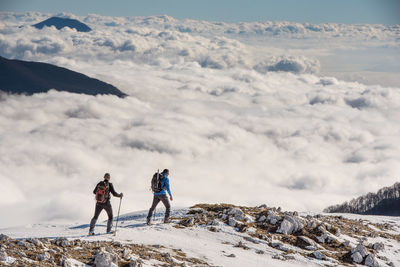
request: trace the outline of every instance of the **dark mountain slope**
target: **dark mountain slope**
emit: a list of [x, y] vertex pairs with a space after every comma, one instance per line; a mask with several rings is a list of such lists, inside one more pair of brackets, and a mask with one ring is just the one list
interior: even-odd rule
[[78, 31], [83, 32], [87, 32], [91, 31], [91, 28], [85, 24], [77, 20], [73, 19], [56, 17], [52, 17], [48, 19], [39, 23], [32, 25], [33, 26], [39, 29], [41, 29], [46, 26], [54, 26], [58, 29], [63, 29], [61, 28], [67, 27], [75, 29]]
[[17, 60], [11, 60], [1, 57], [0, 58], [0, 90], [8, 93], [17, 94], [26, 94], [30, 95], [41, 92], [46, 92], [51, 89], [54, 89], [58, 91], [65, 91], [73, 93], [77, 93], [93, 95], [102, 94], [111, 94], [120, 97], [127, 96], [124, 93], [112, 85], [71, 70], [50, 64], [37, 62], [32, 62]]
[[333, 213], [353, 213], [360, 214], [377, 215], [396, 216], [400, 216], [400, 183], [395, 183], [394, 185], [389, 187], [385, 187], [379, 190], [376, 194], [372, 193], [368, 193], [368, 194], [344, 203], [343, 204], [331, 206], [325, 209], [324, 212]]

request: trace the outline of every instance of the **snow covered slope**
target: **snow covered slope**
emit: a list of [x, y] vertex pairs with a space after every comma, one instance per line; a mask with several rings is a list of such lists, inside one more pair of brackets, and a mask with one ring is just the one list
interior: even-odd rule
[[[101, 223], [96, 226], [96, 230], [100, 235], [87, 237], [88, 224], [38, 224], [0, 230], [3, 255], [2, 264], [40, 261], [43, 266], [76, 261], [87, 264], [100, 266], [109, 259], [119, 266], [125, 266], [129, 263], [142, 264], [146, 266], [166, 264], [170, 266], [176, 265], [189, 266], [340, 266], [351, 263], [357, 263], [372, 266], [399, 266], [400, 262], [398, 255], [400, 251], [399, 237], [400, 217], [380, 217], [356, 215], [328, 216], [282, 212], [275, 208], [257, 207], [237, 207], [230, 205], [206, 205], [202, 204], [190, 209], [175, 209], [172, 213], [173, 222], [169, 224], [160, 223], [164, 211], [159, 209], [150, 227], [145, 225], [146, 210], [120, 216], [119, 229], [116, 236], [102, 234], [105, 230], [105, 224]], [[15, 245], [6, 247], [11, 243]]]

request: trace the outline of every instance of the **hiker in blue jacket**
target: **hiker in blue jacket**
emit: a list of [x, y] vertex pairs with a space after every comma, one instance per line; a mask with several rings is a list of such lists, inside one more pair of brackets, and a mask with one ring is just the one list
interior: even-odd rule
[[170, 210], [171, 206], [167, 196], [167, 191], [168, 193], [172, 202], [173, 198], [170, 189], [169, 179], [168, 174], [169, 176], [169, 170], [165, 168], [161, 174], [161, 191], [153, 193], [153, 202], [148, 214], [146, 223], [149, 225], [151, 220], [152, 215], [154, 210], [161, 200], [164, 205], [166, 209], [166, 210], [164, 218], [164, 223], [168, 223], [169, 222]]

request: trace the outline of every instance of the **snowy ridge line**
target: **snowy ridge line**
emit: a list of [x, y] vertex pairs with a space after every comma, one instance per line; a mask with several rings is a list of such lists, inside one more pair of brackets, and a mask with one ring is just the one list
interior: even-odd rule
[[329, 213], [346, 213], [367, 214], [396, 215], [396, 216], [400, 215], [400, 211], [398, 211], [394, 205], [387, 210], [382, 210], [386, 207], [379, 207], [378, 205], [382, 204], [382, 201], [389, 201], [387, 200], [400, 201], [400, 183], [395, 183], [394, 185], [389, 187], [385, 187], [381, 189], [376, 193], [369, 193], [365, 195], [351, 200], [351, 201], [336, 205], [330, 206], [324, 209], [324, 212]]
[[[134, 212], [122, 216], [123, 220], [116, 236], [108, 235], [84, 236], [89, 226], [69, 227], [53, 225], [35, 225], [28, 228], [10, 228], [1, 230], [0, 241], [0, 263], [6, 266], [22, 264], [29, 266], [97, 266], [101, 267], [148, 266], [160, 265], [167, 266], [340, 266], [351, 264], [359, 264], [369, 266], [397, 266], [400, 262], [397, 256], [400, 251], [399, 241], [400, 217], [389, 221], [387, 217], [375, 217], [358, 215], [358, 219], [351, 219], [341, 216], [306, 215], [301, 217], [297, 212], [287, 212], [264, 205], [253, 207], [237, 206], [229, 204], [198, 204], [188, 209], [175, 209], [170, 224], [155, 223], [150, 226], [144, 224], [146, 211]], [[18, 239], [22, 235], [27, 237], [23, 239]], [[97, 229], [103, 229], [101, 224]]]

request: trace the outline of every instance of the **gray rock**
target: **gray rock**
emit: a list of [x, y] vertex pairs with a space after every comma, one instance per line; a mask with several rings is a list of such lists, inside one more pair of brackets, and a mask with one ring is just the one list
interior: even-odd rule
[[173, 262], [173, 258], [171, 257], [170, 253], [165, 253], [163, 256], [168, 263], [172, 263]]
[[285, 252], [289, 251], [289, 248], [285, 246], [285, 245], [280, 242], [271, 242], [270, 245], [272, 247]]
[[122, 252], [122, 255], [123, 259], [129, 260], [131, 258], [130, 253], [131, 255], [131, 250], [128, 248], [124, 248]]
[[328, 234], [327, 232], [323, 232], [322, 234], [321, 232], [321, 235], [316, 237], [319, 243], [320, 243], [324, 244], [327, 238], [328, 238]]
[[351, 253], [354, 254], [355, 252], [359, 252], [362, 257], [365, 257], [368, 253], [368, 252], [365, 246], [361, 244], [358, 244], [356, 247], [351, 250]]
[[275, 225], [278, 221], [282, 219], [282, 217], [275, 212], [276, 211], [271, 210], [269, 212], [268, 210], [267, 220], [269, 223]]
[[51, 259], [52, 258], [50, 254], [47, 252], [45, 252], [37, 255], [37, 259], [40, 261], [46, 261]]
[[232, 215], [236, 220], [243, 220], [245, 219], [245, 215], [243, 211], [239, 208], [232, 208], [228, 211], [228, 215]]
[[6, 235], [2, 234], [0, 234], [0, 241], [8, 241], [12, 239]]
[[209, 225], [216, 226], [220, 226], [221, 224], [221, 222], [215, 219], [214, 219], [210, 221], [206, 224]]
[[22, 251], [17, 251], [17, 255], [21, 257], [27, 257], [27, 255]]
[[2, 250], [0, 252], [0, 261], [5, 261], [6, 260], [8, 256], [6, 252]]
[[194, 225], [194, 219], [193, 217], [189, 217], [185, 219], [180, 223], [183, 225], [187, 227], [190, 227]]
[[282, 260], [283, 261], [287, 259], [283, 256], [279, 254], [275, 254], [271, 257], [274, 259]]
[[95, 261], [94, 262], [96, 266], [97, 267], [109, 267], [113, 264], [118, 265], [118, 257], [116, 254], [108, 252], [103, 247], [95, 257]]
[[71, 243], [67, 238], [63, 237], [59, 237], [58, 239], [57, 237], [55, 241], [54, 241], [56, 245], [66, 248], [64, 247], [70, 247], [71, 245]]
[[229, 216], [228, 222], [229, 226], [230, 226], [234, 227], [237, 223], [238, 222], [234, 219], [236, 218], [230, 217]]
[[365, 261], [365, 265], [367, 266], [374, 267], [379, 267], [379, 264], [375, 257], [375, 255], [371, 254], [370, 254], [366, 257]]
[[35, 238], [28, 239], [29, 242], [33, 244], [37, 247], [43, 248], [44, 247], [43, 243], [38, 239], [36, 238]]
[[259, 219], [258, 217], [258, 222], [263, 222], [267, 219], [266, 216], [262, 215]]
[[129, 267], [142, 267], [143, 265], [143, 261], [140, 259], [131, 259], [129, 265]]
[[232, 254], [227, 255], [227, 257], [232, 257], [232, 258], [236, 257], [236, 255], [232, 253]]
[[357, 251], [353, 253], [352, 253], [351, 257], [353, 261], [353, 262], [360, 263], [363, 261], [363, 258], [361, 254]]
[[33, 248], [34, 246], [34, 245], [25, 241], [21, 240], [17, 242], [18, 247], [19, 246], [22, 246], [28, 249]]
[[377, 242], [373, 244], [372, 248], [377, 251], [384, 250], [384, 244], [381, 242]]
[[322, 253], [319, 251], [314, 251], [312, 254], [316, 259], [321, 260], [326, 260], [326, 255]]
[[285, 217], [276, 233], [289, 234], [291, 234], [296, 232], [302, 229], [306, 225], [306, 221], [303, 218], [295, 216], [285, 216]]

